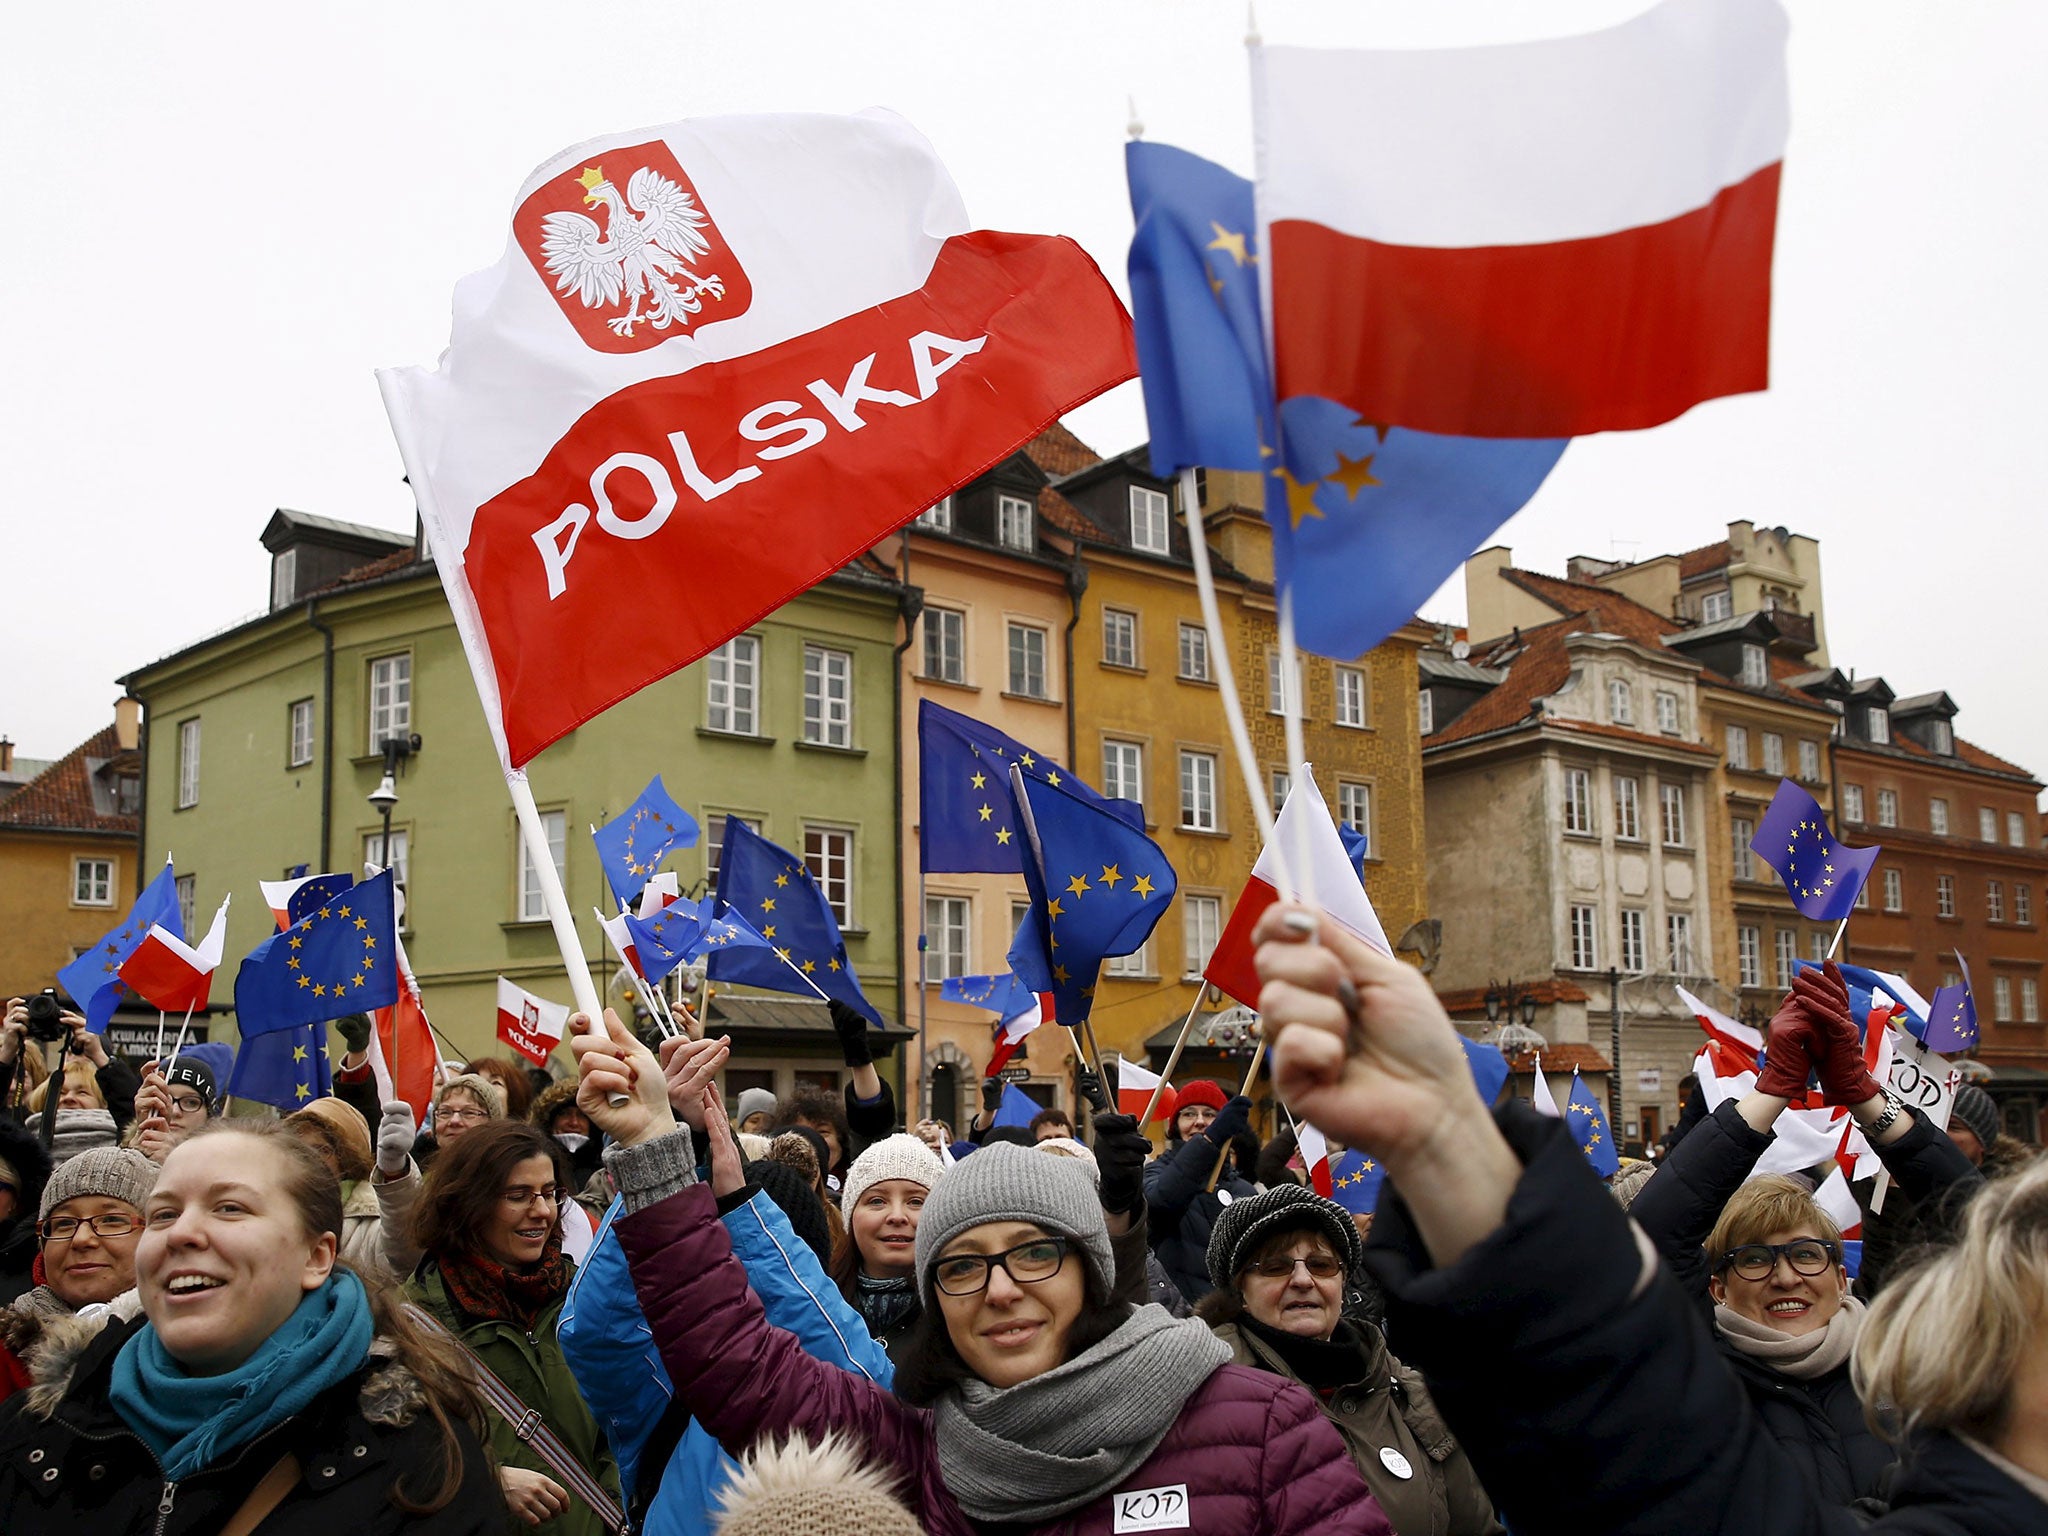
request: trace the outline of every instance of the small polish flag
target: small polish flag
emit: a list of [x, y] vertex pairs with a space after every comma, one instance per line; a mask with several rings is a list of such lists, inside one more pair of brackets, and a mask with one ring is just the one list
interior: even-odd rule
[[1746, 1072], [1755, 1072], [1764, 1041], [1759, 1031], [1719, 1012], [1682, 987], [1676, 989], [1681, 1001], [1696, 1018], [1709, 1040], [1708, 1051], [1713, 1054], [1716, 1076], [1731, 1078]]
[[164, 1012], [195, 1011], [207, 1007], [212, 976], [220, 964], [224, 947], [226, 918], [231, 897], [224, 897], [208, 932], [196, 947], [189, 945], [154, 923], [136, 949], [119, 968], [120, 979], [133, 991]]
[[[1135, 1116], [1143, 1115], [1146, 1103], [1155, 1087], [1160, 1086], [1161, 1078], [1134, 1061], [1123, 1059], [1118, 1066], [1118, 1112]], [[1176, 1111], [1177, 1097], [1175, 1090], [1169, 1085], [1161, 1092], [1152, 1119], [1164, 1121], [1170, 1120]]]
[[1316, 1194], [1326, 1199], [1332, 1198], [1334, 1189], [1331, 1171], [1328, 1143], [1322, 1132], [1304, 1120], [1297, 1125], [1299, 1154]]
[[439, 1055], [416, 979], [401, 940], [397, 942], [397, 961], [401, 984], [394, 1005], [373, 1012], [374, 1029], [369, 1044], [370, 1062], [380, 1104], [402, 1099], [412, 1109], [415, 1126], [422, 1122], [432, 1101]]
[[[1302, 766], [1276, 820], [1274, 835], [1293, 877], [1313, 893], [1324, 914], [1383, 955], [1393, 952], [1308, 765]], [[1276, 860], [1272, 842], [1261, 851], [1204, 973], [1205, 979], [1248, 1007], [1257, 1008], [1260, 985], [1254, 965], [1253, 930], [1264, 911], [1278, 899]]]
[[995, 1028], [995, 1044], [986, 1076], [994, 1076], [1001, 1071], [1026, 1037], [1053, 1015], [1053, 1001], [1050, 993], [1030, 993], [1030, 1004], [1013, 1015], [1002, 1020]]
[[291, 926], [289, 911], [291, 896], [310, 881], [321, 877], [317, 875], [305, 875], [278, 881], [259, 881], [259, 885], [266, 904], [276, 920], [280, 932]]
[[644, 978], [645, 973], [638, 956], [634, 940], [622, 914], [607, 917], [600, 913], [599, 922], [615, 947], [617, 953], [622, 956], [635, 975]]
[[640, 894], [634, 915], [642, 921], [648, 920], [680, 898], [679, 877], [672, 871], [663, 871], [647, 882]]
[[1815, 1202], [1840, 1228], [1846, 1240], [1860, 1237], [1862, 1212], [1849, 1185], [1848, 1173], [1855, 1157], [1848, 1147], [1848, 1138], [1845, 1132], [1842, 1144], [1836, 1155], [1835, 1163], [1814, 1193]]
[[1532, 1091], [1533, 1106], [1540, 1113], [1554, 1119], [1563, 1118], [1543, 1071], [1541, 1059], [1539, 1054], [1535, 1060], [1535, 1070]]
[[526, 991], [501, 975], [498, 979], [497, 1014], [497, 1038], [537, 1065], [543, 1065], [561, 1041], [570, 1012], [567, 1006], [550, 1002]]

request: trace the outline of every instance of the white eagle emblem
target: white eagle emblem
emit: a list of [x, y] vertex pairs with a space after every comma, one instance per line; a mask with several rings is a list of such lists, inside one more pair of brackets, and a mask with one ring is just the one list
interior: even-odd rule
[[541, 247], [546, 267], [561, 294], [575, 293], [586, 308], [612, 307], [629, 298], [627, 313], [607, 317], [605, 323], [619, 337], [630, 337], [643, 321], [659, 332], [673, 325], [686, 326], [702, 310], [704, 297], [725, 298], [725, 282], [715, 273], [699, 276], [689, 264], [711, 252], [703, 232], [710, 223], [689, 191], [645, 165], [632, 173], [623, 196], [599, 166], [586, 169], [578, 179], [585, 188], [584, 204], [608, 209], [607, 228], [601, 232], [595, 219], [573, 211], [555, 211], [543, 217]]

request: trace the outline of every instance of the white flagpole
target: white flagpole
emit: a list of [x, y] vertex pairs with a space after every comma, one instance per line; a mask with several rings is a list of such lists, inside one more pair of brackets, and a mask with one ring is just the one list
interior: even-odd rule
[[162, 1069], [167, 1079], [170, 1072], [174, 1068], [179, 1054], [185, 1041], [188, 1027], [194, 1006], [189, 1004], [179, 1030], [171, 1057]]
[[152, 1059], [161, 1066], [164, 1060], [162, 1052], [162, 1047], [167, 1021], [165, 1011], [159, 1008], [159, 1025], [156, 1037], [154, 1054]]
[[[1279, 653], [1282, 681], [1283, 718], [1290, 787], [1299, 779], [1306, 759], [1302, 719], [1302, 670], [1295, 637], [1292, 583], [1279, 589], [1278, 601]], [[1299, 865], [1301, 882], [1296, 891], [1296, 898], [1310, 906], [1316, 905], [1313, 864], [1308, 855], [1308, 823], [1303, 819], [1299, 824], [1299, 850], [1303, 856]]]
[[599, 920], [599, 924], [619, 962], [633, 982], [638, 995], [666, 1039], [680, 1033], [664, 1006], [657, 1003], [655, 996], [647, 981], [631, 963], [621, 949], [616, 936], [605, 923], [600, 909], [592, 908]]

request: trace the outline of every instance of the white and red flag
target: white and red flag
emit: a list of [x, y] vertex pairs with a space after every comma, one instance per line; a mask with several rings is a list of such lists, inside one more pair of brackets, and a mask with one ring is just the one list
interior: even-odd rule
[[1315, 1193], [1325, 1199], [1333, 1198], [1334, 1189], [1327, 1138], [1316, 1127], [1304, 1121], [1297, 1125], [1298, 1153]]
[[433, 1099], [439, 1055], [419, 988], [401, 939], [396, 941], [400, 984], [394, 1005], [372, 1012], [373, 1032], [367, 1049], [380, 1104], [402, 1100], [410, 1106], [416, 1126], [422, 1122]]
[[[594, 139], [549, 159], [520, 188], [503, 257], [456, 286], [450, 343], [437, 368], [380, 372], [385, 401], [499, 750], [509, 770], [621, 698], [705, 654], [1035, 436], [1063, 413], [1136, 373], [1129, 318], [1086, 253], [1065, 238], [971, 230], [959, 194], [929, 142], [893, 113], [770, 115], [697, 119]], [[620, 602], [662, 617], [621, 644]]]
[[543, 1065], [561, 1041], [570, 1012], [567, 1005], [552, 1003], [527, 991], [500, 975], [497, 986], [497, 1038], [537, 1065]]
[[[1117, 1112], [1137, 1117], [1144, 1113], [1146, 1103], [1161, 1083], [1161, 1077], [1129, 1058], [1119, 1061], [1117, 1073]], [[1176, 1112], [1177, 1094], [1170, 1084], [1161, 1089], [1152, 1117], [1156, 1121], [1170, 1121]]]
[[1535, 1058], [1535, 1067], [1532, 1088], [1532, 1100], [1534, 1108], [1541, 1114], [1554, 1119], [1562, 1119], [1562, 1113], [1555, 1099], [1554, 1094], [1543, 1071], [1540, 1053]]
[[1204, 972], [1205, 979], [1248, 1007], [1257, 1008], [1260, 985], [1253, 962], [1252, 933], [1261, 914], [1279, 898], [1276, 842], [1294, 879], [1313, 896], [1326, 915], [1383, 955], [1393, 952], [1308, 765], [1301, 766], [1276, 820], [1273, 840], [1263, 848]]
[[119, 967], [120, 979], [133, 991], [163, 1012], [191, 1012], [207, 1007], [212, 979], [222, 960], [230, 896], [224, 898], [208, 931], [197, 946], [189, 945], [157, 924], [152, 924], [139, 945]]
[[1710, 398], [1766, 388], [1773, 246], [1781, 164], [1789, 130], [1785, 13], [1775, 0], [1667, 0], [1622, 25], [1584, 35], [1499, 46], [1433, 50], [1254, 50], [1253, 87], [1264, 286], [1278, 397], [1332, 399], [1372, 422], [1458, 436], [1545, 439], [1657, 425]]
[[1680, 1000], [1694, 1016], [1707, 1036], [1717, 1075], [1724, 1078], [1733, 1078], [1744, 1072], [1755, 1073], [1764, 1042], [1763, 1036], [1759, 1031], [1716, 1010], [1680, 985], [1675, 989]]
[[1025, 1001], [994, 1026], [994, 1046], [986, 1076], [995, 1076], [1003, 1069], [1028, 1036], [1054, 1014], [1051, 993], [1024, 993]]

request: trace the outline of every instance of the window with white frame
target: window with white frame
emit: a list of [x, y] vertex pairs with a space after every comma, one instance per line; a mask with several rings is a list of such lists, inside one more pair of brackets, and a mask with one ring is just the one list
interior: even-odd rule
[[925, 901], [925, 980], [934, 983], [967, 974], [971, 911], [969, 898], [956, 896], [928, 896]]
[[296, 548], [282, 550], [273, 556], [271, 598], [270, 607], [273, 612], [294, 604], [296, 592]]
[[188, 934], [195, 933], [197, 912], [196, 905], [196, 875], [177, 876], [174, 882], [174, 892], [183, 931]]
[[1765, 647], [1757, 644], [1743, 644], [1741, 652], [1740, 681], [1744, 687], [1761, 688], [1768, 686], [1768, 667]]
[[999, 543], [1007, 548], [1028, 552], [1034, 548], [1033, 507], [1029, 500], [1007, 495], [997, 495], [997, 530]]
[[1947, 800], [1940, 797], [1931, 797], [1929, 804], [1929, 821], [1930, 831], [1937, 835], [1947, 835], [1950, 829], [1949, 808]]
[[707, 697], [707, 726], [710, 730], [743, 735], [759, 735], [758, 684], [760, 643], [757, 636], [735, 636], [705, 657]]
[[288, 711], [288, 767], [296, 768], [308, 765], [313, 761], [315, 726], [314, 700], [308, 698], [291, 702]]
[[1011, 621], [1007, 626], [1008, 693], [1035, 699], [1048, 698], [1047, 656], [1048, 631], [1036, 626]]
[[2005, 919], [2005, 905], [2003, 884], [2000, 880], [1992, 879], [1987, 882], [1987, 920], [1993, 923], [2003, 923]]
[[1191, 978], [1199, 977], [1206, 967], [1220, 938], [1222, 915], [1222, 902], [1217, 896], [1191, 894], [1183, 897], [1184, 959], [1184, 976]]
[[1570, 768], [1564, 772], [1564, 829], [1568, 834], [1591, 835], [1596, 831], [1592, 814], [1591, 775], [1589, 770]]
[[[721, 867], [723, 840], [728, 814], [707, 809], [702, 821], [706, 854], [706, 878], [708, 887], [715, 892]], [[759, 816], [732, 816], [731, 819], [758, 833], [763, 825]]]
[[408, 652], [372, 659], [369, 664], [368, 754], [379, 754], [386, 740], [407, 738], [411, 731], [411, 707], [412, 657]]
[[1646, 915], [1641, 909], [1623, 909], [1620, 913], [1620, 970], [1630, 974], [1641, 974], [1647, 969], [1646, 948]]
[[1154, 974], [1151, 940], [1149, 936], [1145, 943], [1130, 955], [1106, 957], [1103, 967], [1103, 974], [1112, 977], [1148, 977]]
[[1151, 488], [1132, 486], [1129, 490], [1130, 529], [1132, 547], [1138, 551], [1163, 555], [1169, 553], [1169, 500], [1165, 494]]
[[1738, 928], [1738, 949], [1739, 985], [1744, 988], [1758, 988], [1762, 986], [1761, 953], [1761, 933], [1759, 928], [1754, 926], [1743, 926]]
[[804, 828], [804, 860], [841, 929], [853, 926], [853, 833], [850, 829], [806, 824]]
[[1137, 648], [1137, 617], [1133, 612], [1105, 607], [1103, 611], [1103, 663], [1112, 666], [1134, 668], [1138, 665]]
[[1691, 915], [1687, 913], [1667, 913], [1667, 946], [1670, 968], [1674, 974], [1684, 976], [1693, 974], [1694, 960], [1693, 956]]
[[105, 907], [113, 905], [115, 900], [114, 860], [77, 856], [73, 861], [73, 887], [72, 904], [78, 906]]
[[1729, 768], [1747, 770], [1750, 766], [1749, 733], [1746, 727], [1731, 724], [1725, 728], [1726, 760]]
[[2020, 925], [2032, 925], [2032, 901], [2030, 884], [2022, 882], [2014, 885], [2014, 922]]
[[388, 865], [393, 871], [397, 886], [402, 889], [409, 889], [409, 829], [392, 828], [388, 861], [382, 831], [367, 834], [363, 840], [363, 864], [381, 870]]
[[1865, 819], [1865, 800], [1863, 787], [1851, 784], [1843, 784], [1841, 788], [1841, 805], [1844, 822], [1861, 824]]
[[2040, 1022], [2039, 1003], [2039, 989], [2037, 980], [2033, 978], [2023, 978], [2021, 982], [2021, 1022]]
[[201, 722], [197, 717], [181, 722], [178, 729], [178, 764], [177, 807], [181, 809], [192, 807], [198, 803], [200, 778]]
[[1829, 936], [1821, 930], [1812, 930], [1809, 935], [1809, 957], [1816, 963], [1824, 962], [1828, 958]]
[[1434, 719], [1434, 693], [1426, 688], [1418, 693], [1418, 729], [1421, 736], [1432, 734], [1435, 728]]
[[2010, 977], [1999, 976], [1994, 979], [1994, 1017], [1997, 1022], [2011, 1022], [2013, 1018], [2013, 998]]
[[[521, 921], [545, 921], [548, 914], [538, 867], [531, 858], [525, 837], [520, 835], [515, 824], [514, 833], [517, 856], [519, 902], [517, 915]], [[566, 812], [558, 810], [542, 811], [540, 818], [545, 832], [549, 855], [559, 882], [566, 882]]]
[[1805, 782], [1814, 783], [1819, 781], [1821, 776], [1819, 743], [1810, 739], [1800, 739], [1798, 745], [1799, 778]]
[[1615, 837], [1620, 840], [1637, 841], [1641, 839], [1640, 809], [1640, 784], [1636, 778], [1628, 776], [1616, 776], [1613, 781], [1615, 804]]
[[1937, 916], [1945, 918], [1956, 917], [1955, 886], [1954, 876], [1947, 874], [1939, 874], [1936, 882]]
[[1201, 625], [1182, 621], [1178, 631], [1178, 676], [1183, 680], [1207, 682], [1211, 679], [1207, 632]]
[[1216, 831], [1219, 827], [1217, 800], [1217, 759], [1214, 753], [1184, 750], [1179, 753], [1180, 824], [1185, 830]]
[[1870, 903], [1870, 891], [1867, 879], [1858, 884], [1853, 906], [1856, 910], [1868, 910]]
[[[1298, 654], [1291, 679], [1284, 679], [1280, 653], [1276, 648], [1267, 652], [1267, 684], [1269, 713], [1282, 714], [1289, 703], [1299, 701], [1304, 697], [1301, 691], [1303, 663]], [[1292, 699], [1286, 691], [1289, 680], [1292, 684]], [[1304, 707], [1301, 712], [1306, 716]]]
[[1732, 595], [1725, 589], [1706, 593], [1701, 600], [1700, 616], [1703, 623], [1712, 624], [1732, 617]]
[[1372, 803], [1370, 786], [1364, 783], [1339, 781], [1337, 798], [1339, 823], [1365, 836], [1367, 840], [1367, 857], [1371, 857], [1371, 831]]
[[1633, 706], [1633, 688], [1629, 681], [1617, 678], [1610, 680], [1609, 687], [1610, 718], [1612, 723], [1620, 725], [1632, 724], [1634, 719]]
[[1979, 807], [1979, 840], [1987, 842], [1996, 842], [1998, 837], [1997, 814], [1991, 807]]
[[1763, 765], [1765, 772], [1783, 777], [1786, 770], [1786, 759], [1783, 736], [1777, 733], [1767, 732], [1762, 735]]
[[1748, 880], [1754, 878], [1754, 856], [1751, 846], [1755, 830], [1753, 820], [1743, 817], [1732, 817], [1730, 823], [1730, 831], [1732, 866], [1732, 877], [1737, 880]]
[[804, 740], [811, 744], [839, 748], [851, 748], [852, 674], [853, 657], [848, 651], [808, 644], [804, 648]]
[[1895, 791], [1882, 788], [1877, 791], [1877, 825], [1881, 827], [1894, 827], [1898, 825], [1898, 798]]
[[1903, 911], [1903, 884], [1901, 872], [1895, 869], [1888, 869], [1883, 872], [1883, 894], [1884, 910], [1889, 913], [1897, 913]]
[[1276, 815], [1284, 805], [1292, 787], [1291, 777], [1285, 768], [1274, 768], [1269, 771], [1269, 803]]
[[1333, 667], [1335, 723], [1339, 726], [1362, 728], [1368, 724], [1366, 672], [1356, 667], [1339, 665]]
[[1683, 785], [1663, 782], [1660, 786], [1660, 797], [1662, 824], [1662, 841], [1665, 847], [1681, 848], [1687, 846], [1686, 809], [1686, 793]]
[[2007, 842], [2010, 847], [2021, 848], [2027, 846], [2025, 819], [2021, 813], [2009, 810], [2006, 814]]
[[964, 614], [957, 610], [927, 606], [923, 612], [923, 675], [926, 679], [958, 684], [965, 683], [964, 656]]
[[1598, 968], [1597, 920], [1599, 910], [1593, 905], [1573, 904], [1569, 910], [1570, 965], [1574, 969], [1588, 971]]
[[1682, 728], [1679, 695], [1667, 690], [1657, 690], [1654, 703], [1657, 729], [1664, 734], [1678, 734]]
[[916, 519], [916, 526], [930, 530], [951, 532], [953, 525], [953, 498], [949, 495], [931, 506]]
[[1782, 991], [1791, 987], [1796, 965], [1797, 930], [1781, 929], [1774, 930], [1775, 985]]
[[1103, 743], [1103, 792], [1107, 797], [1142, 803], [1144, 799], [1143, 746], [1138, 743], [1105, 739]]
[[1885, 708], [1880, 706], [1871, 706], [1866, 711], [1866, 722], [1868, 739], [1874, 744], [1889, 744], [1890, 740], [1889, 714]]

